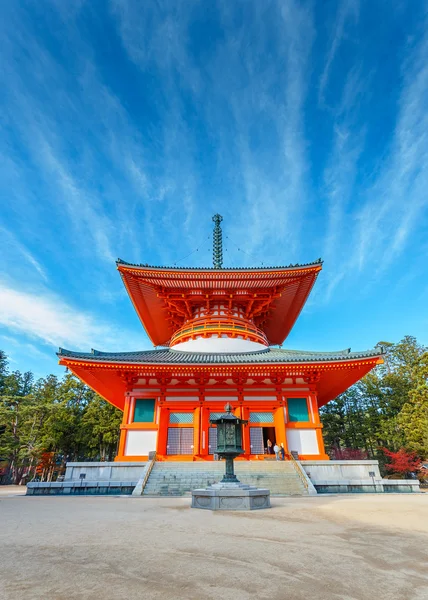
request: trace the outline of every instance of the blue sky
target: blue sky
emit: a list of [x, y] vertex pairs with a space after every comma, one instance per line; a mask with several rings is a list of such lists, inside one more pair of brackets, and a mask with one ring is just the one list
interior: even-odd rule
[[428, 35], [426, 2], [291, 1], [172, 1], [25, 0], [5, 3], [0, 28], [0, 48], [4, 84], [1, 94], [0, 235], [0, 347], [9, 355], [12, 369], [32, 369], [38, 376], [64, 371], [56, 365], [55, 349], [59, 346], [73, 349], [136, 350], [150, 347], [115, 268], [115, 258], [158, 265], [211, 266], [212, 214], [219, 212], [224, 216], [225, 266], [284, 265], [324, 258], [324, 267], [307, 304], [284, 347], [321, 350], [372, 348], [380, 339], [395, 342], [408, 333], [428, 344], [428, 195]]

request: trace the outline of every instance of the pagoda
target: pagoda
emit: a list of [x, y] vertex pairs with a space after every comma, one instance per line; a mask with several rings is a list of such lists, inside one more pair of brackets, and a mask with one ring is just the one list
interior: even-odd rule
[[342, 393], [382, 361], [382, 349], [354, 353], [348, 349], [335, 352], [296, 351], [279, 348], [287, 337], [304, 305], [322, 268], [321, 259], [308, 264], [268, 268], [223, 268], [221, 215], [214, 215], [213, 268], [170, 268], [131, 264], [118, 259], [117, 268], [140, 320], [155, 348], [147, 351], [110, 353], [93, 350], [89, 353], [74, 352], [59, 348], [59, 361], [96, 392], [123, 412], [117, 461], [146, 461], [154, 451], [158, 460], [214, 460], [217, 447], [216, 426], [209, 422], [222, 413], [226, 403], [232, 404], [234, 415], [249, 422], [243, 429], [243, 460], [263, 459], [273, 444], [283, 444], [287, 453], [295, 452], [303, 460], [328, 459], [324, 448], [319, 408]]

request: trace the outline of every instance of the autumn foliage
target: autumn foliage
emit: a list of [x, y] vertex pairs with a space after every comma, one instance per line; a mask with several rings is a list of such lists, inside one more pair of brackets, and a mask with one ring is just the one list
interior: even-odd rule
[[393, 452], [385, 448], [381, 448], [385, 455], [390, 460], [385, 464], [385, 468], [389, 471], [396, 473], [405, 474], [419, 471], [421, 467], [421, 461], [414, 452], [409, 452], [402, 448], [397, 452]]

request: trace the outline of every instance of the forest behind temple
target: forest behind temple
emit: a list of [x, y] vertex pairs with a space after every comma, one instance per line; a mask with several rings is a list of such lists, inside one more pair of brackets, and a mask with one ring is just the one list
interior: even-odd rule
[[[52, 375], [36, 380], [31, 372], [10, 371], [6, 355], [0, 350], [0, 481], [17, 483], [30, 480], [37, 475], [54, 477], [63, 470], [65, 462], [80, 460], [113, 460], [117, 450], [122, 413], [96, 394], [73, 375], [66, 373], [62, 379]], [[378, 459], [382, 470], [385, 463], [384, 447], [396, 453], [400, 449], [415, 453], [420, 460], [428, 459], [428, 349], [417, 342], [416, 338], [407, 336], [397, 344], [381, 342], [386, 352], [383, 365], [377, 367], [343, 394], [320, 410], [326, 449], [332, 459], [371, 458]]]

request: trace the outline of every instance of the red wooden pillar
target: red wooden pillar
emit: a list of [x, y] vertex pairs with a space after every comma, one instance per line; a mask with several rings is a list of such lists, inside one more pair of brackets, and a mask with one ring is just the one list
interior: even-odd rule
[[310, 395], [308, 399], [311, 405], [311, 411], [313, 415], [313, 420], [315, 427], [320, 459], [329, 460], [330, 457], [326, 454], [325, 449], [323, 436], [322, 431], [323, 426], [320, 420], [318, 404], [316, 385], [310, 385]]
[[195, 457], [200, 455], [201, 428], [201, 407], [199, 406], [194, 409], [194, 431], [193, 452], [193, 456]]
[[115, 461], [123, 461], [125, 457], [126, 439], [128, 427], [127, 426], [129, 422], [129, 417], [131, 408], [132, 398], [128, 390], [125, 394], [124, 408], [122, 422], [120, 428], [120, 436], [118, 450], [116, 458], [115, 456]]
[[274, 418], [276, 438], [277, 443], [279, 444], [283, 443], [284, 445], [285, 452], [288, 452], [288, 446], [287, 441], [285, 419], [283, 398], [282, 389], [279, 385], [276, 389], [276, 391], [278, 402], [278, 406], [275, 410], [274, 414]]
[[169, 415], [169, 410], [165, 406], [166, 390], [166, 386], [161, 386], [161, 390], [159, 399], [158, 404], [159, 413], [158, 414], [158, 427], [157, 446], [156, 451], [158, 459], [162, 459], [167, 453], [167, 439], [168, 435]]

